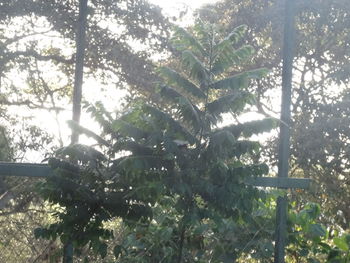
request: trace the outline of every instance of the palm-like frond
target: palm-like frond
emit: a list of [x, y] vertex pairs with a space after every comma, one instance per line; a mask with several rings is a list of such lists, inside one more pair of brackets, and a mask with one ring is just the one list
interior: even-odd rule
[[175, 138], [175, 141], [172, 135], [170, 134], [165, 133], [163, 139], [163, 146], [166, 151], [166, 152], [170, 153], [174, 155], [179, 155], [181, 151], [181, 147], [185, 147], [189, 144], [187, 141], [177, 140]]
[[213, 31], [212, 26], [204, 23], [198, 23], [194, 25], [193, 29], [196, 35], [196, 38], [201, 45], [203, 47], [207, 50], [209, 50], [211, 45], [212, 45], [211, 40], [212, 42], [212, 37], [210, 36]]
[[[233, 30], [223, 41], [227, 39], [233, 44], [237, 44], [244, 36], [247, 31], [248, 28], [247, 25], [241, 25], [237, 27], [233, 29]], [[218, 47], [220, 44], [221, 43], [218, 43]]]
[[186, 97], [179, 93], [175, 90], [169, 87], [165, 86], [161, 89], [161, 95], [167, 99], [167, 100], [172, 102], [177, 105], [177, 108], [179, 113], [181, 117], [186, 123], [191, 124], [194, 131], [198, 131], [200, 124], [199, 109]]
[[204, 48], [202, 47], [201, 43], [188, 32], [184, 29], [180, 27], [175, 27], [174, 34], [172, 41], [173, 46], [179, 50], [179, 51], [190, 50], [194, 53], [196, 54], [204, 57], [208, 55]]
[[191, 144], [195, 144], [197, 141], [196, 137], [193, 135], [184, 127], [178, 122], [175, 120], [168, 114], [158, 109], [148, 105], [144, 105], [144, 111], [148, 113], [155, 118], [159, 120], [162, 124], [160, 127], [169, 133], [173, 133], [174, 137], [174, 139], [186, 140], [187, 141]]
[[264, 132], [268, 132], [272, 129], [276, 127], [278, 122], [275, 118], [264, 118], [266, 119], [252, 121], [240, 124], [237, 124], [226, 126], [215, 131], [215, 132], [219, 132], [223, 130], [229, 131], [230, 132], [236, 137], [242, 136], [245, 137], [249, 137], [255, 134], [263, 133]]
[[164, 159], [162, 156], [152, 155], [142, 155], [136, 156], [132, 155], [124, 158], [123, 159], [118, 165], [116, 169], [120, 169], [133, 173], [136, 171], [141, 171], [143, 172], [147, 170], [154, 169], [158, 169], [160, 170], [164, 168], [169, 169], [167, 170], [172, 169], [173, 165], [173, 161]]
[[130, 137], [136, 139], [134, 140], [138, 140], [149, 137], [149, 133], [133, 125], [128, 122], [121, 119], [117, 119], [112, 122], [112, 127], [113, 131], [118, 133], [126, 137]]
[[205, 99], [206, 96], [204, 92], [195, 84], [186, 78], [184, 77], [179, 73], [174, 70], [173, 70], [168, 67], [160, 67], [158, 70], [159, 75], [163, 78], [168, 85], [174, 85], [179, 88], [184, 90], [186, 92], [200, 99]]
[[207, 160], [209, 155], [212, 160], [221, 159], [227, 159], [235, 157], [238, 158], [245, 154], [255, 152], [259, 150], [260, 146], [258, 142], [246, 140], [239, 140], [230, 132], [226, 130], [222, 130], [212, 134], [209, 139], [209, 144], [203, 157]]
[[123, 151], [128, 151], [132, 152], [133, 155], [150, 155], [154, 154], [154, 151], [150, 148], [146, 146], [140, 144], [134, 141], [129, 141], [131, 140], [124, 141], [122, 140], [115, 143], [113, 147], [116, 152]]
[[63, 147], [57, 150], [56, 152], [56, 156], [63, 159], [67, 158], [68, 155], [70, 159], [71, 160], [78, 161], [83, 163], [85, 164], [96, 165], [98, 162], [106, 160], [105, 156], [99, 151], [95, 149], [92, 147], [80, 144], [75, 144], [69, 146]]
[[248, 85], [248, 79], [246, 74], [244, 73], [240, 73], [220, 80], [212, 83], [211, 86], [211, 88], [215, 89], [226, 90], [241, 90], [247, 87]]
[[[72, 165], [60, 171], [64, 181], [53, 182], [46, 191], [48, 198], [67, 208], [68, 213], [61, 213], [59, 226], [67, 227], [66, 220], [79, 222], [82, 218], [81, 213], [76, 213], [85, 199], [95, 202], [82, 212], [88, 212], [90, 223], [95, 225], [96, 220], [100, 222], [119, 216], [137, 226], [141, 216], [150, 218], [152, 208], [160, 209], [162, 215], [171, 206], [163, 204], [164, 198], [176, 202], [171, 212], [174, 218], [184, 218], [178, 225], [183, 229], [171, 231], [169, 240], [179, 240], [179, 233], [193, 229], [205, 219], [214, 222], [218, 220], [236, 220], [232, 216], [235, 209], [239, 214], [239, 221], [250, 217], [254, 200], [258, 198], [253, 188], [245, 186], [243, 178], [253, 175], [258, 176], [267, 172], [267, 166], [244, 165], [244, 160], [251, 160], [250, 165], [255, 163], [249, 154], [254, 153], [259, 149], [259, 143], [240, 139], [264, 131], [268, 131], [272, 125], [271, 120], [265, 120], [229, 126], [219, 129], [213, 130], [213, 125], [219, 121], [225, 112], [239, 113], [250, 100], [252, 96], [244, 90], [249, 79], [262, 76], [265, 70], [257, 70], [239, 74], [220, 80], [225, 70], [247, 58], [252, 52], [252, 48], [247, 46], [237, 49], [233, 47], [239, 44], [247, 27], [238, 27], [222, 41], [217, 43], [221, 38], [214, 25], [197, 24], [194, 28], [194, 37], [179, 27], [174, 34], [175, 44], [182, 53], [183, 71], [179, 73], [166, 67], [160, 68], [158, 72], [167, 82], [160, 92], [166, 104], [162, 103], [157, 107], [137, 103], [121, 117], [115, 120], [101, 107], [96, 106], [88, 109], [105, 128], [103, 135], [109, 136], [107, 141], [80, 126], [75, 127], [106, 145], [113, 139], [113, 145], [109, 145], [106, 158], [102, 153], [76, 145], [69, 146], [58, 151], [58, 158], [50, 161], [53, 167], [65, 167], [62, 161], [73, 160]], [[106, 237], [102, 234], [94, 235], [90, 241]], [[80, 194], [80, 189], [89, 191], [86, 198]], [[200, 219], [195, 222], [187, 222], [186, 217]], [[95, 233], [98, 229], [83, 226]], [[62, 190], [62, 183], [69, 186]], [[68, 179], [72, 179], [75, 184], [70, 184]], [[83, 228], [77, 232], [84, 234]]]
[[250, 79], [259, 79], [265, 77], [269, 72], [269, 70], [265, 68], [259, 68], [257, 69], [256, 69], [248, 71], [245, 72], [246, 76]]
[[268, 70], [264, 68], [260, 68], [260, 69], [251, 70], [222, 79], [212, 83], [210, 87], [214, 89], [227, 90], [241, 90], [247, 87], [249, 83], [249, 79], [255, 79], [260, 78], [264, 76], [268, 73]]
[[223, 130], [223, 131], [215, 133], [213, 133], [210, 137], [209, 143], [208, 150], [215, 154], [216, 157], [222, 158], [224, 153], [225, 156], [229, 150], [233, 147], [236, 142], [236, 138], [230, 132]]
[[105, 146], [110, 146], [110, 144], [104, 139], [103, 138], [92, 131], [80, 125], [74, 121], [71, 120], [67, 121], [67, 122], [70, 128], [75, 130], [80, 134], [85, 134], [85, 135], [94, 139], [99, 143]]
[[248, 93], [244, 92], [237, 92], [239, 91], [235, 92], [235, 93], [223, 96], [207, 104], [206, 108], [207, 108], [208, 113], [217, 118], [219, 118], [222, 113], [230, 112], [237, 113], [243, 110], [244, 106], [252, 99], [252, 95]]
[[254, 49], [252, 46], [246, 45], [239, 48], [238, 49], [234, 49], [229, 41], [224, 42], [226, 45], [222, 47], [222, 49], [216, 57], [212, 67], [212, 72], [215, 74], [220, 74], [231, 67], [239, 64], [243, 62], [249, 58], [254, 53]]
[[201, 84], [209, 81], [209, 71], [201, 61], [201, 60], [196, 57], [191, 51], [187, 50], [182, 53], [182, 59], [183, 65], [185, 69], [188, 73], [190, 78], [194, 78], [199, 84]]
[[113, 118], [109, 112], [105, 109], [104, 105], [100, 102], [96, 102], [95, 105], [85, 103], [84, 107], [86, 110], [86, 112], [91, 114], [92, 118], [100, 124], [103, 128], [104, 132], [109, 133], [111, 130], [110, 124], [113, 119]]
[[258, 142], [246, 140], [240, 140], [235, 143], [235, 145], [231, 149], [232, 156], [239, 158], [243, 155], [249, 153], [253, 153], [259, 151], [260, 147], [260, 145]]

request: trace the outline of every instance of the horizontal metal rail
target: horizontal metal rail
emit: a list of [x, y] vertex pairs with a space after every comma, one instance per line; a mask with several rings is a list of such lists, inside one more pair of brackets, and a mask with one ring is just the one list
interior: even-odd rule
[[287, 189], [294, 188], [303, 189], [307, 189], [310, 187], [312, 180], [310, 179], [302, 178], [282, 177], [258, 177], [256, 178], [251, 178], [247, 180], [247, 184], [254, 185], [252, 186], [267, 187], [282, 188]]
[[[54, 174], [53, 170], [46, 164], [20, 163], [14, 163], [0, 162], [0, 176], [16, 176], [39, 177], [46, 177], [50, 176]], [[300, 178], [294, 178], [288, 177], [284, 178], [280, 177], [258, 177], [256, 178], [251, 178], [247, 180], [247, 184], [255, 186], [263, 187], [286, 188], [293, 188], [306, 189], [310, 187], [311, 181], [310, 179]]]
[[0, 162], [0, 176], [15, 176], [36, 177], [47, 177], [53, 175], [53, 170], [46, 164], [24, 163], [16, 163]]

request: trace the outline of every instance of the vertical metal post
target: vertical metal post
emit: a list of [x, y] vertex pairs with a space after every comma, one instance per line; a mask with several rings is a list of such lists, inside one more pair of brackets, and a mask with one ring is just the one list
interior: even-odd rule
[[[73, 92], [73, 112], [72, 117], [73, 121], [80, 123], [81, 107], [82, 94], [83, 74], [84, 63], [86, 40], [87, 13], [87, 6], [88, 0], [79, 0], [79, 13], [78, 20], [76, 26], [76, 44], [75, 67], [74, 87]], [[79, 137], [79, 133], [73, 130], [71, 140], [73, 144], [78, 142]]]
[[[282, 83], [282, 98], [281, 111], [280, 134], [278, 169], [278, 177], [288, 177], [290, 150], [290, 135], [291, 113], [291, 101], [292, 79], [292, 75], [295, 40], [295, 27], [294, 23], [295, 9], [295, 0], [285, 0], [285, 16], [283, 48], [283, 60]], [[275, 252], [274, 263], [285, 263], [286, 228], [287, 214], [287, 206], [288, 204], [286, 196], [278, 198], [277, 202], [275, 242]]]
[[[86, 41], [86, 34], [88, 6], [88, 0], [79, 0], [79, 11], [78, 20], [76, 26], [76, 45], [75, 68], [74, 88], [73, 93], [73, 113], [72, 118], [75, 122], [80, 123], [82, 93], [83, 75], [84, 62]], [[63, 253], [63, 263], [73, 263], [73, 251], [74, 253], [73, 245], [71, 239], [64, 244]], [[78, 142], [79, 138], [79, 134], [74, 129], [72, 132], [71, 143], [73, 144]]]

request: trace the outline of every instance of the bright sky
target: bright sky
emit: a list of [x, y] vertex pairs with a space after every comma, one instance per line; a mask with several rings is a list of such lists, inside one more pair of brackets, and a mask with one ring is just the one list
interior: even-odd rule
[[[161, 7], [164, 15], [171, 17], [177, 17], [181, 11], [187, 10], [188, 14], [181, 24], [191, 24], [191, 14], [202, 5], [212, 3], [218, 2], [218, 0], [147, 0], [150, 2]], [[71, 106], [69, 105], [66, 111], [61, 112], [58, 118], [59, 125], [55, 122], [53, 112], [48, 112], [38, 111], [37, 116], [38, 118], [33, 119], [33, 123], [43, 128], [51, 134], [55, 134], [58, 135], [58, 127], [60, 127], [63, 138], [65, 144], [67, 144], [67, 139], [71, 132], [67, 125], [66, 120], [71, 119]], [[84, 89], [83, 87], [84, 98], [88, 101], [93, 103], [97, 100], [102, 100], [105, 104], [108, 110], [116, 110], [115, 105], [119, 105], [121, 99], [126, 92], [118, 89], [108, 89], [108, 97], [105, 92], [102, 92], [98, 95], [90, 91], [95, 87], [100, 84], [91, 80], [84, 79]], [[81, 122], [83, 126], [98, 130], [98, 125], [90, 118], [90, 114], [87, 114], [83, 109], [81, 118]], [[39, 162], [43, 159], [40, 153], [29, 153], [27, 157], [30, 161]], [[81, 142], [89, 144], [95, 141], [89, 140], [85, 136], [81, 136]]]
[[[150, 0], [148, 1], [161, 7], [164, 15], [172, 17], [178, 16], [180, 12], [187, 9], [188, 13], [186, 17], [179, 23], [183, 25], [188, 25], [192, 23], [191, 15], [196, 9], [205, 4], [212, 4], [221, 0]], [[112, 111], [117, 109], [114, 105], [120, 105], [120, 101], [126, 93], [118, 89], [108, 89], [108, 95], [106, 92], [102, 92], [98, 95], [90, 91], [100, 83], [85, 79], [84, 88], [84, 98], [93, 104], [96, 100], [100, 100], [104, 102], [107, 109]], [[36, 120], [38, 125], [45, 128], [50, 134], [57, 134], [59, 127], [61, 128], [61, 133], [65, 142], [65, 143], [71, 132], [67, 125], [66, 120], [71, 119], [71, 115], [70, 106], [58, 116], [58, 124], [53, 118], [52, 113], [48, 112], [42, 113], [44, 112], [37, 113], [41, 116]], [[87, 114], [83, 109], [81, 118], [81, 122], [83, 126], [98, 130], [98, 125], [91, 119], [90, 114]], [[43, 156], [32, 153], [30, 157], [31, 161], [36, 161], [40, 162]], [[88, 139], [84, 136], [81, 136], [81, 143], [91, 143], [94, 141]], [[257, 115], [253, 113], [250, 115], [245, 115], [243, 119], [256, 119]], [[224, 117], [226, 123], [232, 121], [232, 117], [228, 115]], [[50, 125], [46, 125], [49, 121]]]
[[218, 0], [185, 0], [187, 1], [181, 0], [149, 0], [149, 2], [153, 3], [162, 7], [162, 8], [170, 10], [175, 7], [183, 5], [188, 6], [194, 9], [199, 7], [204, 4], [218, 2]]
[[148, 1], [159, 6], [163, 9], [164, 14], [169, 15], [173, 15], [187, 7], [188, 7], [190, 12], [193, 12], [197, 7], [198, 9], [201, 5], [208, 4], [217, 2], [220, 0], [169, 0], [150, 0]]

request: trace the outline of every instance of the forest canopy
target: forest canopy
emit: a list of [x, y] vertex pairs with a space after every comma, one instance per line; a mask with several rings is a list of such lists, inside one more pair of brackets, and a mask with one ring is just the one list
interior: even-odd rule
[[[297, 0], [295, 17], [296, 39], [292, 84], [290, 177], [311, 178], [315, 186], [309, 190], [277, 190], [256, 188], [246, 183], [249, 177], [276, 176], [278, 157], [278, 129], [280, 114], [284, 11], [286, 1], [278, 0], [219, 1], [201, 6], [192, 13], [184, 8], [178, 17], [168, 17], [159, 5], [143, 0], [88, 0], [84, 69], [82, 122], [70, 122], [76, 62], [76, 40], [80, 1], [4, 0], [0, 2], [0, 161], [23, 162], [48, 162], [56, 174], [47, 181], [30, 178], [0, 177], [0, 262], [59, 262], [62, 257], [62, 246], [69, 241], [74, 243], [75, 259], [87, 262], [199, 262], [273, 262], [276, 199], [286, 193], [289, 200], [287, 229], [286, 262], [348, 262], [350, 242], [349, 125], [350, 8], [347, 0]], [[70, 146], [71, 129], [80, 133], [81, 142]]]

